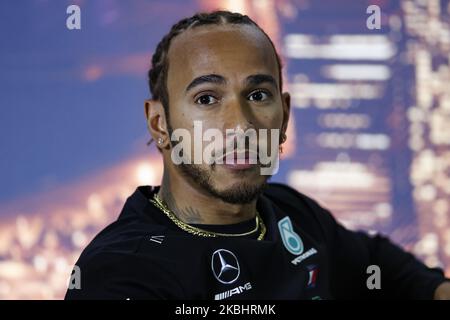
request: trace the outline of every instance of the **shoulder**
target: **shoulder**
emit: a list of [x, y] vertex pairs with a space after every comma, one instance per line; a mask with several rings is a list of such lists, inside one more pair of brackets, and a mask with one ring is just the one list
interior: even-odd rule
[[311, 206], [313, 210], [318, 208], [316, 207], [320, 207], [316, 201], [302, 193], [298, 191], [287, 185], [279, 183], [269, 183], [264, 193], [266, 196], [279, 203], [286, 205], [292, 204], [293, 205], [298, 205], [299, 203], [304, 205]]
[[124, 261], [129, 262], [136, 259], [141, 256], [146, 257], [142, 253], [142, 244], [150, 239], [151, 236], [157, 234], [165, 234], [167, 229], [165, 226], [146, 222], [141, 219], [135, 218], [129, 218], [125, 219], [120, 219], [112, 223], [99, 232], [82, 252], [78, 260], [77, 264], [90, 270], [102, 268], [107, 268], [112, 265], [119, 265]]
[[316, 200], [298, 191], [287, 185], [279, 183], [270, 183], [263, 194], [285, 213], [290, 215], [293, 219], [297, 219], [303, 225], [307, 224], [322, 234], [322, 236], [330, 240], [337, 229], [338, 223], [329, 210], [320, 205]]
[[[165, 234], [165, 226], [146, 223], [137, 219], [126, 219], [115, 221], [99, 232], [82, 252], [75, 265], [72, 275], [76, 272], [80, 273], [81, 285], [81, 290], [67, 290], [66, 298], [71, 299], [121, 298], [141, 296], [150, 297], [150, 291], [155, 283], [154, 279], [162, 279], [167, 273], [164, 267], [160, 265], [159, 253], [155, 250], [148, 250], [148, 246], [142, 251], [143, 244], [154, 234]], [[146, 281], [146, 285], [139, 283]], [[145, 291], [136, 291], [140, 289]]]
[[311, 214], [321, 219], [330, 220], [328, 219], [334, 220], [330, 212], [325, 208], [320, 205], [317, 201], [310, 197], [298, 191], [287, 185], [279, 183], [269, 183], [263, 195], [269, 198], [269, 199], [282, 209], [285, 209], [289, 211], [301, 211], [302, 213]]
[[75, 265], [74, 271], [79, 271], [81, 289], [67, 289], [66, 299], [166, 299], [172, 297], [183, 297], [182, 289], [171, 269], [167, 267], [159, 252], [155, 250], [142, 250], [142, 244], [148, 241], [143, 234], [125, 239], [109, 240], [104, 242], [100, 241], [103, 237], [99, 237], [95, 240], [83, 251]]

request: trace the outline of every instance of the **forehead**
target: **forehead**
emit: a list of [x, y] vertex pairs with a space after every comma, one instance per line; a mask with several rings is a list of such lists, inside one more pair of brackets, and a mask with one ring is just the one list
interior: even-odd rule
[[278, 68], [275, 53], [269, 41], [262, 32], [253, 26], [243, 25], [206, 25], [190, 29], [177, 36], [173, 39], [168, 53], [169, 65], [167, 84], [170, 93], [175, 94], [184, 90], [191, 80], [199, 76], [212, 73], [221, 75], [232, 81], [240, 81], [249, 75], [259, 73], [271, 74], [278, 81]]

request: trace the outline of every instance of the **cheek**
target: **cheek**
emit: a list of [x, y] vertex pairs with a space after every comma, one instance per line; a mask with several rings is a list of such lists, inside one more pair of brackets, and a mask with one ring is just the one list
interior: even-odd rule
[[[264, 115], [261, 119], [261, 128], [268, 129], [267, 135], [259, 136], [259, 143], [265, 142], [269, 150], [273, 148], [278, 148], [278, 145], [281, 133], [281, 129], [283, 121], [283, 112], [281, 106], [275, 108], [269, 112]], [[276, 145], [272, 146], [272, 139]]]
[[190, 130], [194, 128], [194, 121], [198, 121], [202, 123], [202, 127], [207, 129], [209, 127], [213, 127], [218, 119], [200, 108], [187, 102], [181, 102], [180, 105], [174, 108], [174, 117], [177, 120], [173, 122], [181, 127]]
[[283, 112], [280, 106], [279, 108], [275, 108], [266, 113], [260, 118], [261, 120], [261, 127], [266, 128], [281, 128], [283, 119]]
[[195, 118], [189, 110], [184, 110], [186, 109], [181, 110], [181, 108], [177, 109], [173, 108], [174, 112], [171, 112], [170, 117], [171, 125], [173, 130], [177, 129], [178, 128], [188, 130], [192, 135], [194, 132], [194, 122]]

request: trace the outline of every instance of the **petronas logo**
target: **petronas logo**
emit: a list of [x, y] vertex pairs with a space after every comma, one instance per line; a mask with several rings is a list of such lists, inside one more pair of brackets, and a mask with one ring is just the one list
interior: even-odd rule
[[285, 217], [278, 222], [279, 229], [282, 240], [285, 247], [291, 254], [295, 255], [299, 255], [304, 251], [304, 246], [302, 241], [298, 234], [294, 232], [293, 227], [291, 221], [289, 217]]

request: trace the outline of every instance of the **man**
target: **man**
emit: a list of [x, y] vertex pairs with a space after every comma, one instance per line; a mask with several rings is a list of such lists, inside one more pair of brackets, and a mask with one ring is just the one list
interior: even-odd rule
[[[381, 236], [372, 237], [347, 230], [313, 200], [284, 185], [266, 183], [271, 174], [262, 174], [263, 164], [262, 141], [270, 145], [272, 161], [278, 153], [272, 151], [285, 141], [291, 99], [287, 92], [282, 93], [281, 62], [270, 38], [247, 16], [223, 11], [210, 13], [201, 13], [177, 22], [159, 44], [153, 56], [149, 79], [152, 98], [144, 103], [149, 131], [162, 154], [164, 165], [163, 181], [160, 187], [140, 186], [128, 199], [118, 219], [96, 236], [84, 251], [76, 265], [81, 269], [81, 288], [67, 290], [66, 299], [320, 299], [377, 298], [450, 299], [450, 286], [440, 270], [429, 268]], [[202, 130], [215, 129], [225, 133], [222, 140], [216, 137], [211, 156], [195, 162], [195, 142], [204, 151], [208, 141], [194, 139], [200, 122]], [[251, 154], [251, 147], [238, 148], [238, 131], [257, 131], [257, 146]], [[257, 162], [251, 164], [250, 157], [256, 154]], [[177, 129], [186, 134], [181, 139]], [[261, 129], [270, 130], [266, 137]], [[209, 161], [229, 159], [233, 161]]]

